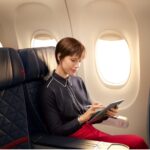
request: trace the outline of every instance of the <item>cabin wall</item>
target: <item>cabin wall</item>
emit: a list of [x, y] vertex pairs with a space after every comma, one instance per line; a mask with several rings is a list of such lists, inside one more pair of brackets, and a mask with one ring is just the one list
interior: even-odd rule
[[[145, 12], [145, 17], [139, 14], [137, 18], [138, 19], [140, 34], [140, 61], [141, 61], [140, 65], [141, 71], [140, 69], [141, 74], [141, 78], [140, 82], [141, 82], [140, 90], [138, 95], [138, 99], [140, 103], [139, 104], [139, 110], [142, 109], [144, 113], [140, 114], [138, 118], [145, 118], [141, 120], [142, 123], [138, 123], [137, 121], [137, 124], [139, 124], [141, 130], [142, 126], [143, 121], [144, 122], [146, 122], [143, 128], [144, 129], [145, 127], [145, 131], [143, 131], [144, 132], [146, 137], [149, 143], [150, 139], [147, 138], [148, 133], [147, 128], [148, 130], [148, 122], [147, 122], [150, 116], [148, 116], [148, 103], [149, 105], [148, 98], [150, 86], [150, 73], [149, 60], [150, 54], [149, 45], [150, 33], [149, 27], [150, 25], [150, 16], [148, 12]], [[139, 114], [138, 111], [138, 106], [136, 109], [136, 104], [134, 107], [137, 113]], [[142, 133], [142, 130], [141, 132], [139, 133]]]
[[6, 20], [0, 20], [0, 40], [3, 45], [3, 46], [10, 47], [18, 48], [18, 45], [16, 36], [16, 32], [14, 26], [14, 21], [9, 18], [4, 19]]
[[[57, 1], [55, 2], [56, 4], [55, 5], [51, 5], [51, 3], [49, 6], [38, 3], [26, 3], [20, 6], [16, 9], [16, 24], [17, 36], [19, 40], [19, 42], [18, 43], [20, 48], [26, 47], [30, 47], [32, 36], [34, 32], [41, 31], [46, 31], [51, 34], [58, 40], [62, 37], [66, 36], [70, 36], [70, 28], [67, 13], [65, 9], [65, 3], [64, 5], [63, 1]], [[34, 25], [33, 23], [34, 20]], [[56, 6], [57, 4], [57, 8]]]

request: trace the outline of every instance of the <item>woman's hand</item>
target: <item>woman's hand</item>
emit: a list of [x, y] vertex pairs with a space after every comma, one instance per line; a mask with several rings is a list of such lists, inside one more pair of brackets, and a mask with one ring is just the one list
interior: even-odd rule
[[109, 110], [108, 110], [106, 114], [109, 116], [107, 117], [112, 117], [116, 116], [116, 115], [118, 112], [118, 108], [116, 107], [117, 108], [112, 108]]
[[105, 107], [101, 104], [97, 102], [93, 103], [89, 108], [88, 110], [87, 108], [87, 110], [84, 114], [79, 117], [78, 116], [78, 120], [81, 124], [87, 121], [91, 118], [92, 115], [96, 113], [98, 109], [101, 109]]
[[[79, 117], [78, 116], [78, 120], [81, 124], [87, 121], [91, 118], [92, 115], [96, 113], [98, 109], [102, 109], [105, 107], [103, 105], [97, 102], [93, 103], [85, 113]], [[112, 108], [106, 112], [106, 115], [109, 117], [115, 117], [118, 112], [118, 107], [114, 108]]]

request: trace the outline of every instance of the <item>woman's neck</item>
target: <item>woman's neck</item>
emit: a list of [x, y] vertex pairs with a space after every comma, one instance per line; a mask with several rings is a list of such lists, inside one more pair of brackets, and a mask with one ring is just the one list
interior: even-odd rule
[[62, 67], [58, 66], [57, 67], [55, 71], [58, 75], [64, 78], [66, 78], [70, 75], [66, 73]]

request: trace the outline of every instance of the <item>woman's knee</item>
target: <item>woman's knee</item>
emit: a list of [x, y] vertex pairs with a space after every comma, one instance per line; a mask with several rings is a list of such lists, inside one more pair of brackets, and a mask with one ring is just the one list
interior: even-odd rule
[[132, 140], [133, 141], [131, 146], [129, 146], [133, 149], [148, 149], [148, 145], [147, 145], [142, 137], [135, 135], [131, 135], [129, 140]]

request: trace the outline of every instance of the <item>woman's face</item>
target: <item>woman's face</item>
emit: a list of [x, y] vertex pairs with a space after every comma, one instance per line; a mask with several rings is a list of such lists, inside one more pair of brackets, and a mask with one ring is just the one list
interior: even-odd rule
[[77, 72], [80, 66], [80, 64], [83, 58], [82, 57], [80, 58], [76, 55], [72, 55], [74, 56], [67, 56], [62, 59], [59, 64], [59, 65], [61, 68], [65, 76], [66, 75], [75, 75]]

